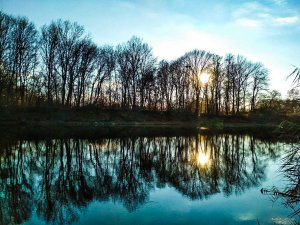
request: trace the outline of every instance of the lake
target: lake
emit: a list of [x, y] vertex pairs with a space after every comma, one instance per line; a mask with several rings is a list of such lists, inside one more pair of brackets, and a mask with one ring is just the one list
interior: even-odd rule
[[270, 189], [274, 186], [282, 191], [288, 183], [280, 169], [286, 153], [292, 146], [293, 142], [271, 138], [261, 138], [245, 134], [197, 134], [171, 136], [155, 135], [144, 137], [103, 137], [88, 139], [77, 139], [73, 138], [32, 140], [4, 139], [0, 141], [1, 150], [0, 155], [0, 212], [1, 224], [195, 224], [291, 224], [297, 221], [297, 216], [291, 216], [294, 210], [284, 205], [286, 198], [278, 196], [274, 202], [274, 194], [260, 190]]

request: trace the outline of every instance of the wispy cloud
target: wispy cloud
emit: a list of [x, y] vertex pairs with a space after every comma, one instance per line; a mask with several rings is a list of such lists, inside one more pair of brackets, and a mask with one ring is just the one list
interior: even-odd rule
[[259, 20], [244, 18], [239, 18], [241, 19], [237, 19], [236, 22], [238, 24], [244, 27], [248, 27], [252, 28], [250, 27], [254, 28], [261, 27], [262, 24], [261, 23]]
[[278, 23], [280, 25], [285, 25], [294, 24], [298, 22], [298, 17], [296, 16], [290, 16], [288, 17], [282, 17], [274, 18], [274, 22]]
[[288, 2], [285, 0], [272, 0], [273, 3], [277, 5], [282, 6], [286, 4]]
[[156, 56], [160, 59], [174, 59], [182, 55], [188, 51], [192, 50], [197, 48], [212, 52], [223, 56], [228, 53], [233, 51], [234, 47], [232, 43], [228, 40], [222, 37], [219, 37], [209, 32], [200, 30], [196, 27], [192, 26], [188, 26], [178, 26], [172, 31], [173, 35], [167, 36], [157, 39], [153, 38], [152, 42], [154, 46], [153, 50]]
[[239, 26], [250, 28], [258, 28], [263, 26], [265, 20], [269, 17], [270, 13], [270, 9], [261, 4], [257, 2], [247, 2], [243, 4], [234, 9], [232, 13], [232, 17], [234, 22], [235, 23]]
[[286, 0], [271, 0], [274, 6], [270, 5], [264, 4], [257, 2], [248, 2], [243, 4], [235, 9], [232, 14], [232, 18], [236, 24], [243, 27], [258, 28], [263, 28], [275, 26], [288, 26], [297, 24], [299, 22], [299, 18], [296, 12], [286, 7], [282, 6], [286, 4]]
[[232, 12], [232, 16], [235, 20], [236, 19], [243, 17], [249, 17], [253, 16], [253, 14], [257, 15], [258, 13], [262, 14], [263, 13], [265, 14], [270, 12], [270, 9], [267, 7], [257, 2], [247, 2], [241, 5], [238, 5], [238, 7], [234, 9], [233, 14]]

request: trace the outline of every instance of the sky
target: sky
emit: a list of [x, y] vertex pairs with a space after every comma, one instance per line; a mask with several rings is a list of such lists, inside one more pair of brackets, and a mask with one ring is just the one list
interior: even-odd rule
[[116, 45], [127, 41], [134, 35], [140, 37], [152, 47], [154, 55], [159, 59], [173, 60], [187, 52], [194, 49], [206, 50], [224, 56], [229, 53], [242, 55], [254, 62], [261, 62], [269, 69], [271, 90], [275, 89], [281, 92], [284, 96], [291, 87], [291, 81], [285, 79], [293, 70], [293, 65], [300, 66], [300, 0], [263, 0], [257, 1], [245, 0], [121, 0], [0, 0], [0, 11], [16, 16], [27, 16], [38, 28], [58, 19], [69, 20], [83, 25], [86, 31], [98, 45], [109, 44]]

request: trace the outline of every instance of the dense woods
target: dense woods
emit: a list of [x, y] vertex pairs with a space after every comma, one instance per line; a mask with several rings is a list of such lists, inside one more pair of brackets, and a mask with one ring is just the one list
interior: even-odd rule
[[[59, 20], [43, 26], [39, 31], [27, 18], [21, 17], [16, 18], [0, 12], [0, 100], [1, 106], [13, 105], [32, 106], [45, 104], [61, 105], [71, 107], [81, 107], [89, 105], [104, 108], [113, 108], [155, 110], [160, 111], [173, 110], [190, 112], [196, 115], [203, 113], [214, 115], [224, 114], [232, 115], [255, 110], [259, 108], [273, 108], [279, 96], [276, 91], [266, 92], [268, 85], [268, 70], [260, 63], [254, 63], [242, 56], [229, 54], [224, 57], [206, 51], [195, 49], [172, 61], [158, 61], [153, 54], [151, 47], [140, 38], [134, 36], [129, 40], [116, 46], [105, 45], [97, 46], [85, 32], [83, 27], [76, 23]], [[291, 94], [297, 100], [300, 93], [296, 88]]]

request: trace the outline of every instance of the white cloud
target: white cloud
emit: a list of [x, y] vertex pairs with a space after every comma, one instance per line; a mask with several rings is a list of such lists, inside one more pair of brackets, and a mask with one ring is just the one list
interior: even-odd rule
[[234, 10], [232, 14], [233, 18], [236, 19], [244, 17], [250, 17], [259, 13], [262, 14], [266, 14], [270, 12], [270, 9], [261, 4], [257, 2], [249, 2], [242, 4], [242, 5], [235, 9]]
[[282, 17], [274, 18], [275, 23], [279, 24], [280, 25], [287, 25], [296, 23], [298, 21], [298, 17], [296, 16], [290, 16], [288, 17]]
[[258, 13], [257, 16], [258, 17], [262, 19], [270, 19], [272, 16], [268, 13]]
[[238, 19], [236, 20], [237, 24], [238, 24], [245, 27], [251, 27], [256, 28], [261, 26], [261, 22], [258, 20], [253, 19], [241, 18], [242, 19]]
[[171, 35], [152, 40], [151, 43], [153, 43], [154, 48], [153, 49], [154, 55], [158, 56], [159, 59], [166, 59], [171, 60], [183, 55], [183, 54], [194, 49], [199, 49], [209, 51], [223, 56], [227, 53], [232, 52], [233, 47], [232, 43], [225, 39], [207, 31], [200, 30], [193, 26], [188, 26], [177, 26], [176, 29], [172, 30]]
[[279, 26], [293, 25], [299, 22], [299, 18], [297, 12], [286, 7], [285, 8], [286, 2], [285, 0], [271, 0], [276, 6], [272, 7], [256, 2], [251, 2], [245, 3], [235, 9], [232, 13], [232, 17], [235, 23], [241, 26], [246, 27], [251, 27], [253, 28]]
[[242, 213], [238, 215], [238, 220], [243, 221], [252, 221], [256, 219], [255, 215], [253, 213], [245, 212], [247, 213]]
[[250, 28], [258, 28], [263, 26], [264, 25], [264, 21], [269, 18], [270, 13], [270, 9], [267, 7], [257, 2], [246, 2], [240, 6], [235, 9], [232, 13], [232, 17], [235, 23], [240, 26]]
[[286, 0], [273, 0], [271, 1], [277, 5], [281, 6], [286, 4]]

